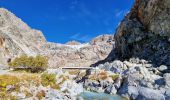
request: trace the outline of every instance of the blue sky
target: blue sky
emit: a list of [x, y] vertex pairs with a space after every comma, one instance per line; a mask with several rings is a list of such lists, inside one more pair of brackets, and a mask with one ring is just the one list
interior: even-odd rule
[[0, 7], [3, 7], [9, 10], [29, 25], [30, 27], [41, 30], [44, 34], [47, 40], [51, 42], [55, 42], [64, 43], [71, 40], [76, 40], [82, 42], [86, 42], [99, 35], [107, 33], [108, 34], [113, 34], [118, 24], [123, 18], [125, 14], [129, 11], [133, 4], [134, 0], [0, 0]]

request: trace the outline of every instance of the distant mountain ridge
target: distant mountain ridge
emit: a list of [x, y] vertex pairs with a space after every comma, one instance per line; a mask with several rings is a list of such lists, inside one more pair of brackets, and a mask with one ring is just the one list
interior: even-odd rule
[[[47, 42], [42, 32], [31, 28], [25, 23], [20, 19], [16, 17], [13, 13], [4, 8], [0, 8], [0, 59], [0, 64], [3, 65], [7, 65], [7, 63], [8, 59], [12, 59], [20, 55], [25, 54], [33, 56], [40, 54], [47, 56], [49, 59], [49, 63], [51, 67], [72, 66], [88, 66], [93, 63], [99, 60], [101, 60], [107, 57], [108, 53], [112, 50], [113, 44], [113, 37], [110, 35], [104, 35], [97, 38], [99, 39], [94, 39], [89, 43], [82, 44], [75, 41], [70, 42], [66, 44], [51, 43]], [[94, 44], [94, 41], [100, 42], [99, 44]], [[101, 44], [103, 41], [102, 45]]]
[[50, 66], [55, 67], [66, 67], [64, 66], [71, 67], [87, 67], [91, 65], [92, 64], [96, 63], [97, 61], [105, 59], [109, 54], [113, 48], [114, 42], [113, 36], [111, 35], [101, 35], [96, 38], [92, 39], [89, 43], [78, 44], [70, 45], [66, 44], [52, 43], [48, 42], [44, 45], [43, 46], [44, 52], [41, 52], [41, 53], [49, 58], [49, 62]]

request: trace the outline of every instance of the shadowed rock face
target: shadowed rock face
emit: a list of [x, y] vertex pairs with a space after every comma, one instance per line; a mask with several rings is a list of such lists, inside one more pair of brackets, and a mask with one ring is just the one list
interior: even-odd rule
[[134, 5], [129, 14], [128, 13], [117, 29], [115, 36], [115, 41], [116, 51], [119, 58], [125, 58], [136, 57], [143, 58], [149, 60], [150, 60], [154, 63], [159, 65], [162, 64], [170, 65], [170, 5], [170, 1], [168, 0], [136, 0]]

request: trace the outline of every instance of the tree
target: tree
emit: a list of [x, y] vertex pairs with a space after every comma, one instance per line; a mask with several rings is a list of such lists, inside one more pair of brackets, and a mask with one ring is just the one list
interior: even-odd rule
[[38, 72], [46, 70], [48, 67], [48, 59], [47, 59], [44, 57], [40, 55], [38, 55], [35, 57], [30, 56], [30, 57], [26, 55], [21, 55], [20, 57], [16, 57], [12, 62], [9, 62], [9, 66], [17, 70], [20, 69], [21, 69], [33, 72]]

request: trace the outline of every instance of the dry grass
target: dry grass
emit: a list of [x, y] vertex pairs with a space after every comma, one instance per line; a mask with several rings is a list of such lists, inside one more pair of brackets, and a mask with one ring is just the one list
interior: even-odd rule
[[78, 75], [80, 72], [80, 70], [72, 70], [68, 71], [70, 75]]
[[108, 72], [103, 71], [102, 72], [96, 73], [93, 74], [89, 76], [89, 79], [94, 80], [104, 80], [108, 78], [109, 77], [107, 73]]
[[5, 91], [6, 91], [6, 88], [8, 85], [17, 86], [18, 83], [19, 85], [20, 79], [15, 76], [5, 75], [0, 75], [0, 92]]
[[108, 76], [111, 77], [114, 82], [118, 77], [119, 79], [119, 74], [116, 74]]
[[105, 80], [110, 77], [110, 79], [111, 77], [113, 81], [117, 79], [119, 76], [119, 74], [108, 75], [110, 74], [105, 71], [102, 71], [98, 73], [95, 73], [89, 76], [89, 79], [98, 81], [99, 80]]
[[46, 94], [45, 95], [45, 91], [42, 90], [40, 91], [36, 94], [36, 97], [39, 99], [37, 100], [42, 100], [43, 96], [44, 98]]
[[98, 78], [102, 80], [105, 80], [108, 76], [107, 72], [102, 71], [102, 73], [101, 71], [98, 75]]
[[23, 75], [19, 75], [21, 81], [22, 80], [24, 82], [34, 84], [34, 85], [39, 86], [41, 83], [40, 75], [38, 74], [26, 73], [21, 74]]
[[[16, 100], [16, 97], [12, 96], [11, 95], [12, 92], [18, 92], [20, 91], [20, 87], [24, 85], [24, 86], [29, 87], [31, 84], [38, 85], [36, 86], [40, 85], [41, 81], [38, 74], [24, 73], [9, 73], [11, 74], [1, 75], [0, 76], [0, 98], [3, 98], [3, 100]], [[7, 90], [7, 86], [11, 86], [14, 88], [10, 88], [9, 90]], [[28, 94], [27, 92], [26, 94]]]
[[69, 76], [60, 75], [62, 76], [58, 77], [62, 79], [62, 80], [59, 84], [59, 85], [64, 83], [65, 81], [69, 79]]

